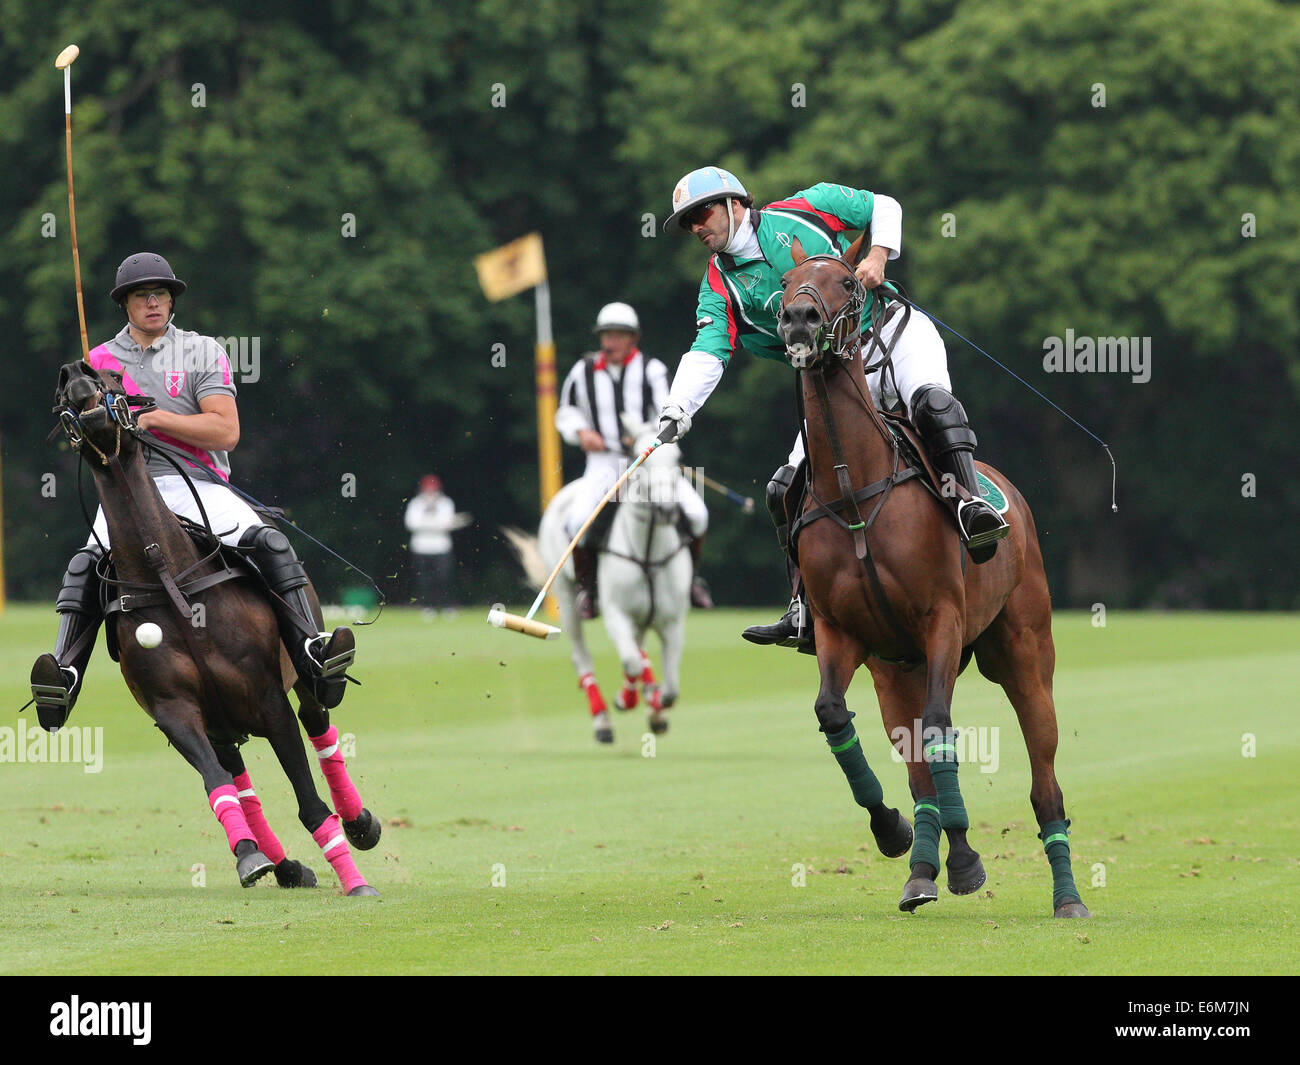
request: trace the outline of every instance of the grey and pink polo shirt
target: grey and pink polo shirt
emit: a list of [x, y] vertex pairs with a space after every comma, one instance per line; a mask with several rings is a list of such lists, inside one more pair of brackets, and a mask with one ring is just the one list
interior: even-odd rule
[[[170, 323], [165, 333], [147, 349], [142, 350], [125, 326], [114, 338], [89, 351], [89, 361], [96, 370], [108, 370], [121, 373], [127, 393], [153, 397], [161, 409], [184, 415], [202, 414], [201, 399], [214, 394], [237, 395], [227, 351], [213, 338], [178, 329]], [[190, 454], [224, 480], [229, 480], [230, 466], [227, 451], [206, 451], [159, 432], [153, 432], [159, 439]], [[147, 472], [154, 477], [176, 474], [176, 469], [160, 456], [150, 455]]]

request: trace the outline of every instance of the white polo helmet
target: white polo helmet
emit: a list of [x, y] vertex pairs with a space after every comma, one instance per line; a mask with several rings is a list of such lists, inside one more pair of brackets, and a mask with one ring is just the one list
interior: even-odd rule
[[752, 203], [752, 199], [744, 187], [735, 176], [728, 171], [715, 166], [707, 166], [691, 171], [679, 180], [672, 194], [672, 213], [664, 223], [664, 228], [668, 229], [696, 206], [731, 198]]
[[611, 302], [600, 309], [592, 332], [599, 333], [606, 330], [622, 330], [634, 333], [639, 335], [641, 331], [638, 317], [635, 311], [629, 304], [621, 302]]

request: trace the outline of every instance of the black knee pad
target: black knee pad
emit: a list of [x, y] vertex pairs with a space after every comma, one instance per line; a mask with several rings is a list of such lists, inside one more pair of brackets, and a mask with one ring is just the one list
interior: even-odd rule
[[595, 550], [599, 550], [603, 545], [616, 515], [619, 504], [617, 500], [610, 500], [592, 522], [582, 540], [580, 546]]
[[246, 530], [240, 540], [239, 546], [253, 549], [253, 557], [269, 584], [278, 591], [302, 587], [308, 583], [306, 572], [286, 536], [274, 527], [263, 525]]
[[784, 465], [775, 472], [766, 489], [766, 503], [774, 522], [778, 527], [786, 523], [785, 497], [795, 477], [796, 471], [795, 467]]
[[977, 439], [971, 428], [962, 404], [948, 391], [939, 386], [929, 386], [924, 388], [913, 397], [912, 420], [928, 446], [936, 455], [944, 455], [954, 451], [973, 451], [977, 445]]
[[104, 554], [97, 546], [88, 546], [81, 549], [72, 556], [64, 576], [61, 590], [56, 603], [56, 610], [60, 612], [73, 611], [98, 614], [100, 610], [97, 564]]

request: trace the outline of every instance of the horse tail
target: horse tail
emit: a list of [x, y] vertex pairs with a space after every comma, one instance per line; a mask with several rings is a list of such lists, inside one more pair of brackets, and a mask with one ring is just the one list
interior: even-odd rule
[[540, 587], [550, 574], [542, 558], [538, 537], [512, 526], [502, 526], [501, 529], [526, 575], [529, 583], [535, 587]]

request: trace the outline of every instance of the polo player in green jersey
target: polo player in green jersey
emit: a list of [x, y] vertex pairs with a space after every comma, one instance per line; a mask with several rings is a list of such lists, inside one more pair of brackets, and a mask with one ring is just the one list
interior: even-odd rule
[[[989, 560], [1009, 530], [1003, 518], [980, 497], [973, 456], [977, 441], [961, 404], [952, 393], [943, 341], [928, 316], [891, 314], [893, 289], [884, 281], [886, 262], [900, 255], [902, 207], [889, 196], [824, 182], [760, 209], [736, 176], [713, 165], [689, 172], [675, 186], [667, 229], [676, 223], [694, 236], [712, 253], [699, 291], [695, 341], [681, 359], [660, 419], [661, 428], [673, 424], [679, 437], [689, 429], [693, 418], [716, 386], [732, 356], [741, 349], [761, 358], [787, 362], [777, 329], [782, 277], [795, 266], [791, 250], [796, 237], [807, 255], [844, 253], [849, 230], [869, 230], [870, 250], [856, 268], [856, 276], [868, 290], [884, 286], [884, 309], [863, 314], [863, 333], [876, 329], [884, 346], [893, 345], [891, 373], [878, 369], [866, 376], [870, 391], [878, 406], [904, 405], [938, 469], [970, 494], [957, 506], [957, 527], [974, 563]], [[812, 621], [796, 570], [791, 604], [776, 624], [747, 628], [743, 634], [750, 642], [813, 649]], [[805, 458], [801, 433], [785, 464], [771, 477], [766, 498], [784, 551], [788, 541], [785, 499]]]

